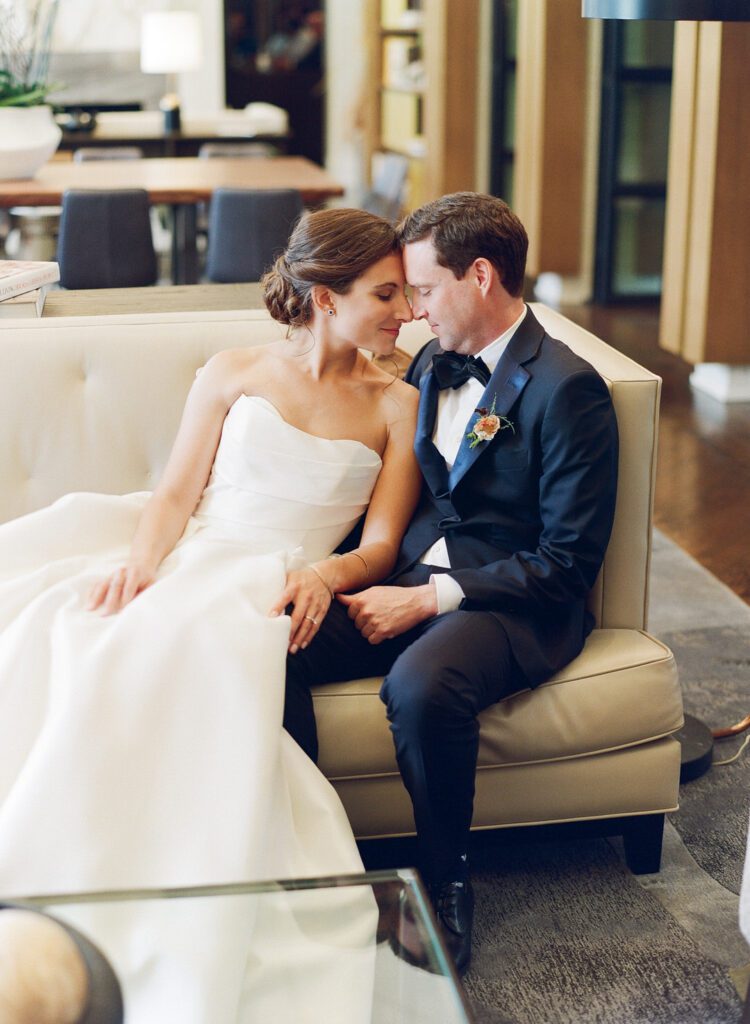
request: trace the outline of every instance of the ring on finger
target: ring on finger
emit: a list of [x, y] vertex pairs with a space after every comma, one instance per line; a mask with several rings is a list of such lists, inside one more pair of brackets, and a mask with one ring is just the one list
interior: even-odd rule
[[311, 621], [314, 625], [318, 626], [318, 620], [317, 620], [311, 616], [305, 614], [304, 619]]

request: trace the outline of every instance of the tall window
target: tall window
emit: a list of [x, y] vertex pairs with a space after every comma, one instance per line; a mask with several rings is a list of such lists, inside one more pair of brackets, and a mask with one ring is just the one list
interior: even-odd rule
[[661, 289], [674, 24], [660, 21], [605, 21], [604, 26], [599, 184], [594, 295], [597, 302], [660, 296]]
[[509, 205], [513, 204], [516, 74], [517, 0], [495, 0], [493, 7], [492, 125], [490, 183], [491, 192], [505, 200]]

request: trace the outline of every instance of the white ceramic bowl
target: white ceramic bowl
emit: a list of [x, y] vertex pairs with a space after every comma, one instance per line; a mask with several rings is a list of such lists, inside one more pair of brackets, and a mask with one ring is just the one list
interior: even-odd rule
[[61, 130], [54, 120], [50, 106], [42, 105], [30, 107], [0, 107], [0, 179], [13, 179], [33, 177], [37, 170], [48, 160], [58, 147], [62, 135]]

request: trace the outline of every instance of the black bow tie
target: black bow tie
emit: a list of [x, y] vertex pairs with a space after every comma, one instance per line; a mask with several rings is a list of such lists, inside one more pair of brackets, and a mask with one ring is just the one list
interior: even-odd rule
[[476, 358], [471, 355], [463, 355], [453, 352], [445, 352], [434, 355], [432, 361], [433, 371], [440, 390], [450, 387], [455, 389], [461, 386], [472, 377], [476, 379], [486, 386], [491, 376], [489, 369], [481, 358]]

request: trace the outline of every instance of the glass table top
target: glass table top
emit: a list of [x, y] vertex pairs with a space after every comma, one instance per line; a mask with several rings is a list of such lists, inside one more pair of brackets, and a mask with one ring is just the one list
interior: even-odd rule
[[323, 878], [175, 889], [105, 892], [28, 898], [21, 902], [73, 926], [104, 953], [119, 978], [125, 1004], [125, 1024], [246, 1024], [263, 1021], [286, 1024], [468, 1024], [473, 1020], [466, 997], [438, 933], [425, 891], [416, 872], [404, 869]]

